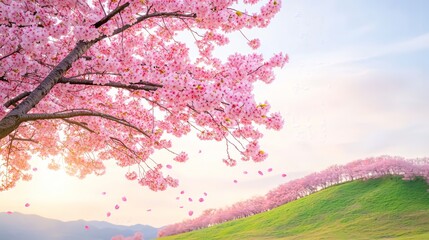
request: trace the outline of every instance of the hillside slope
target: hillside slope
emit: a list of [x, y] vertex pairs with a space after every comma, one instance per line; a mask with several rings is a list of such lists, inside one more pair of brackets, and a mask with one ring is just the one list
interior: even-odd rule
[[375, 239], [379, 238], [390, 239], [429, 239], [429, 199], [428, 184], [423, 180], [404, 181], [397, 177], [385, 177], [364, 181], [360, 180], [337, 185], [284, 205], [273, 210], [242, 219], [228, 222], [205, 229], [163, 238], [168, 239]]

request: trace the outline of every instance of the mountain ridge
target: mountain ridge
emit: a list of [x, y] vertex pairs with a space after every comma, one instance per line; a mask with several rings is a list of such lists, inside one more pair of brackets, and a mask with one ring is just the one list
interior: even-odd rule
[[[143, 233], [144, 239], [156, 239], [158, 228], [147, 225], [136, 224], [131, 226], [117, 225], [103, 221], [87, 221], [83, 220], [65, 221], [47, 218], [33, 214], [24, 214], [16, 212], [10, 214], [4, 213], [0, 213], [0, 239], [9, 240], [31, 239], [34, 240], [87, 240], [103, 240], [110, 239], [115, 235], [131, 236], [138, 231]], [[84, 226], [89, 226], [87, 231]]]

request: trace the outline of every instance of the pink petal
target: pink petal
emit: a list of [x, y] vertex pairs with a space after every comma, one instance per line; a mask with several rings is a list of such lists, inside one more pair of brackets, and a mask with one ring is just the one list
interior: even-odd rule
[[238, 183], [238, 181], [236, 180], [232, 181], [235, 183]]
[[104, 195], [108, 194], [105, 192], [100, 193], [103, 195]]
[[11, 211], [8, 211], [5, 213], [9, 215], [14, 213]]
[[180, 198], [181, 197], [176, 197], [176, 200], [179, 200]]
[[283, 173], [281, 176], [284, 177], [288, 176], [287, 175]]
[[87, 225], [86, 224], [84, 228], [86, 229], [84, 230], [89, 230], [89, 226]]
[[165, 166], [169, 169], [172, 169], [172, 166], [169, 164]]
[[274, 169], [270, 168], [266, 171], [270, 172]]
[[183, 208], [183, 206], [178, 207], [181, 208]]
[[202, 151], [200, 149], [198, 153], [201, 153]]
[[188, 200], [190, 202], [194, 201], [192, 199], [192, 198], [189, 197]]
[[110, 211], [109, 213], [108, 211], [106, 215], [108, 216], [106, 217], [108, 217], [112, 216], [111, 215]]
[[31, 204], [27, 203], [26, 202], [25, 207], [29, 207], [30, 205]]
[[205, 191], [204, 194], [204, 196], [207, 196], [208, 195]]
[[181, 194], [184, 194], [185, 192], [183, 190], [179, 193]]
[[147, 209], [147, 212], [150, 212], [151, 210], [152, 209]]
[[199, 202], [203, 202], [204, 200], [204, 198], [199, 198]]
[[262, 171], [258, 171], [258, 174], [262, 176], [263, 174], [263, 172]]
[[31, 169], [34, 171], [35, 171], [39, 170], [36, 168]]
[[115, 209], [119, 209], [120, 207], [117, 203], [115, 206]]
[[122, 202], [123, 200], [124, 202], [128, 200], [127, 199], [124, 195], [122, 198]]
[[193, 211], [192, 210], [188, 212], [188, 215], [191, 216], [193, 215]]
[[248, 172], [246, 171], [244, 171], [243, 174], [248, 174]]

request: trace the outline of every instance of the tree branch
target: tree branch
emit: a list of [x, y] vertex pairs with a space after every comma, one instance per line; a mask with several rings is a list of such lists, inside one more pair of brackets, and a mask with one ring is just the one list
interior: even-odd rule
[[8, 108], [8, 107], [12, 105], [16, 106], [15, 104], [19, 101], [26, 97], [30, 95], [31, 92], [27, 92], [29, 91], [25, 92], [24, 92], [13, 98], [4, 103], [4, 107]]
[[[96, 28], [98, 28], [107, 22], [117, 14], [124, 9], [130, 5], [130, 3], [128, 2], [118, 7], [104, 17], [93, 25]], [[102, 4], [101, 7], [103, 7]], [[104, 12], [104, 7], [103, 10]]]
[[14, 51], [0, 58], [0, 61], [14, 54], [19, 52], [21, 50], [21, 46], [19, 44], [17, 48], [15, 51]]
[[68, 110], [60, 112], [52, 113], [37, 113], [27, 114], [21, 117], [20, 118], [20, 122], [35, 121], [39, 120], [62, 119], [66, 119], [75, 117], [88, 116], [94, 116], [103, 118], [120, 124], [131, 128], [141, 133], [147, 137], [150, 137], [147, 133], [136, 126], [123, 119], [118, 118], [111, 115], [87, 109], [76, 109]]
[[131, 90], [137, 90], [154, 91], [163, 86], [161, 85], [148, 82], [141, 82], [128, 84], [125, 84], [118, 82], [111, 81], [107, 83], [103, 84], [97, 84], [90, 80], [75, 78], [62, 78], [57, 82], [60, 83], [67, 84], [80, 85], [101, 86], [99, 87], [106, 86]]

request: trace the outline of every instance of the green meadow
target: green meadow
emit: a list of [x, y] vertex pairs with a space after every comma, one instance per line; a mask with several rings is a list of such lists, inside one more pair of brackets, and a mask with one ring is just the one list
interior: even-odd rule
[[166, 239], [429, 239], [429, 198], [428, 185], [424, 180], [420, 179], [405, 182], [398, 177], [385, 177], [378, 179], [353, 181], [331, 187], [266, 212], [249, 217], [224, 223], [207, 228], [187, 233], [161, 238]]

